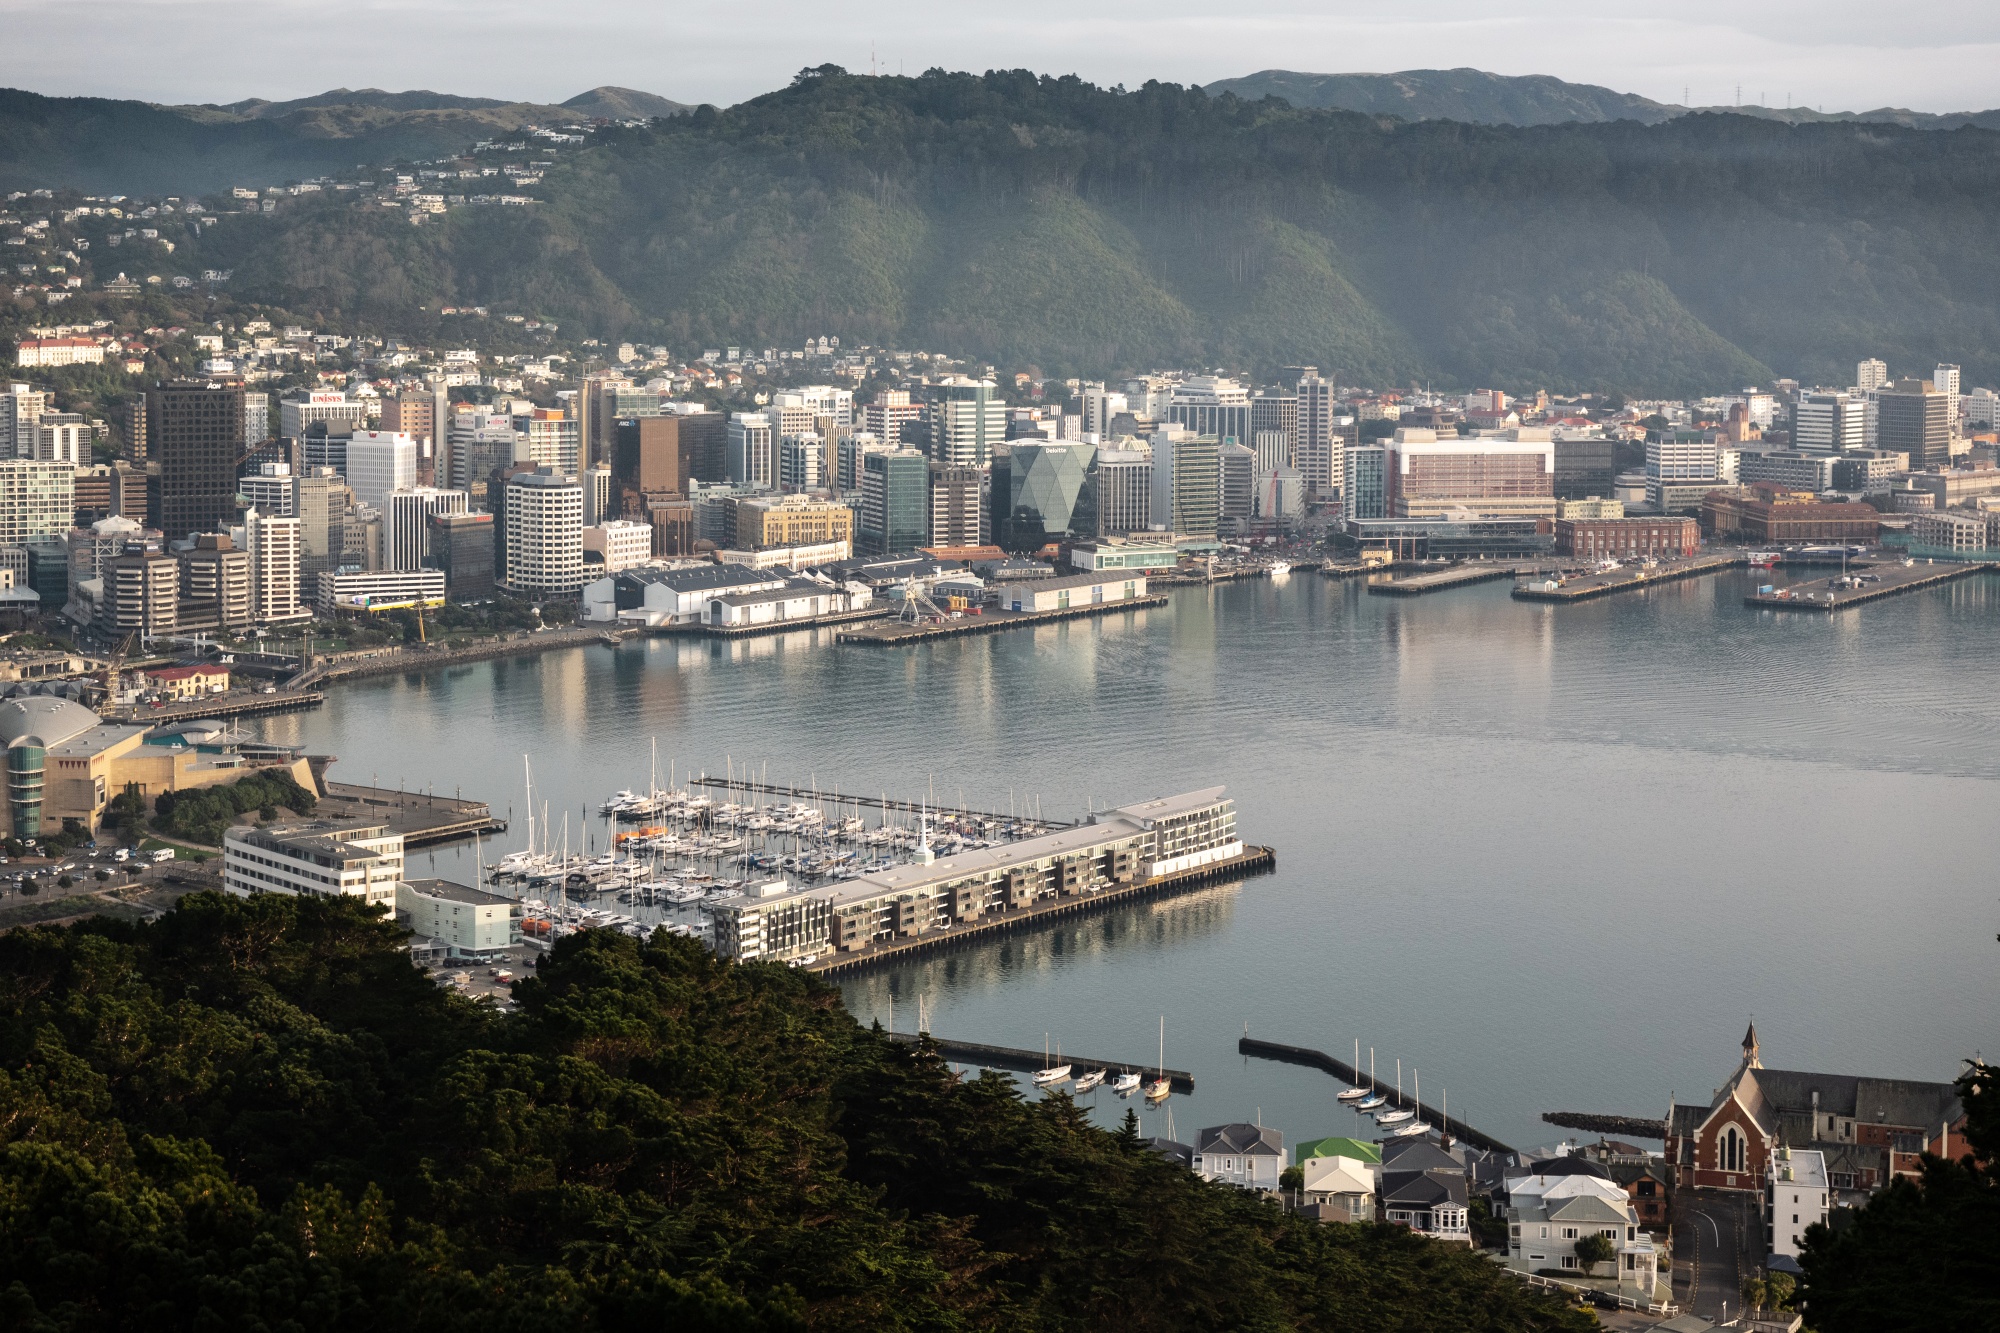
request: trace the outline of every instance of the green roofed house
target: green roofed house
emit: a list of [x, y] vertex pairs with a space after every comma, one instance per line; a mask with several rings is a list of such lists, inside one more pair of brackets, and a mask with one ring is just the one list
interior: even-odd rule
[[1295, 1147], [1295, 1164], [1301, 1165], [1313, 1157], [1344, 1157], [1378, 1165], [1382, 1162], [1380, 1149], [1374, 1145], [1350, 1138], [1335, 1136], [1301, 1142]]

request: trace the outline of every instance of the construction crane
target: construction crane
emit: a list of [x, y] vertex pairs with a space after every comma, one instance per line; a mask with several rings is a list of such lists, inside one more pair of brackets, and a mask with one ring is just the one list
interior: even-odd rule
[[115, 691], [118, 676], [131, 652], [138, 637], [138, 631], [133, 631], [124, 637], [107, 662], [102, 674], [102, 684], [107, 704]]

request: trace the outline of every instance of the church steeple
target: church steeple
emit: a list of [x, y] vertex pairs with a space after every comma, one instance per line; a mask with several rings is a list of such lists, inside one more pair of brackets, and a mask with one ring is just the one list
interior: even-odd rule
[[1753, 1069], [1762, 1068], [1759, 1052], [1759, 1043], [1753, 1019], [1745, 1034], [1742, 1045], [1744, 1067]]

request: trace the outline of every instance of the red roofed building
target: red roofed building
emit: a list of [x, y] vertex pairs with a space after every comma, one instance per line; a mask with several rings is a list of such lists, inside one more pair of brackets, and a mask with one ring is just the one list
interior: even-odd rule
[[85, 338], [49, 338], [45, 339], [24, 339], [17, 345], [16, 364], [20, 367], [44, 367], [83, 364], [103, 364], [104, 348], [97, 340]]
[[175, 699], [193, 699], [202, 695], [226, 692], [230, 686], [230, 673], [226, 668], [217, 666], [196, 665], [155, 669], [144, 672], [148, 689], [161, 695]]

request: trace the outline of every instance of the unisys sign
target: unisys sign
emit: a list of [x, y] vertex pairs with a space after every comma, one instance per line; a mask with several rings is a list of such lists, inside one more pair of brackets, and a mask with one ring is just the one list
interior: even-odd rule
[[344, 403], [346, 399], [345, 391], [314, 391], [309, 396], [308, 402], [312, 405], [336, 405]]

